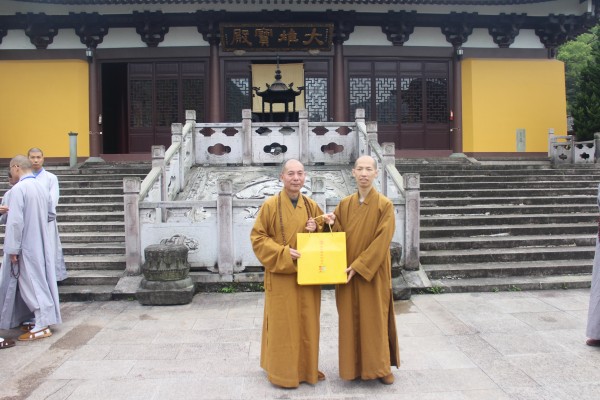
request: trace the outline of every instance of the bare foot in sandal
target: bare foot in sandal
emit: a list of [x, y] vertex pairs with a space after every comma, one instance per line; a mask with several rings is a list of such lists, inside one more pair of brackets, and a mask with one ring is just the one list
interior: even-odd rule
[[52, 333], [48, 327], [46, 327], [41, 329], [37, 330], [34, 331], [35, 328], [30, 331], [19, 336], [18, 339], [20, 341], [31, 341], [48, 337], [52, 335]]

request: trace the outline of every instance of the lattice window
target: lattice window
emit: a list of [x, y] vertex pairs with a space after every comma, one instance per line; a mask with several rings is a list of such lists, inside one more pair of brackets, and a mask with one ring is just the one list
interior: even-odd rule
[[397, 82], [396, 78], [390, 77], [388, 78], [376, 78], [375, 82], [376, 90], [377, 121], [386, 124], [397, 124], [397, 95], [396, 97], [397, 89]]
[[371, 117], [371, 78], [350, 78], [350, 107], [351, 117], [354, 117], [356, 109], [361, 108], [365, 108], [365, 118], [370, 121]]
[[401, 102], [400, 112], [401, 114], [401, 123], [423, 123], [423, 105], [422, 82], [422, 78], [405, 78], [400, 78]]
[[426, 80], [427, 100], [427, 123], [444, 123], [448, 121], [448, 87], [446, 78], [429, 78]]
[[328, 91], [327, 78], [310, 78], [306, 77], [305, 82], [306, 105], [308, 112], [308, 117], [310, 122], [324, 122], [328, 120]]
[[152, 127], [152, 86], [153, 82], [150, 80], [130, 80], [130, 119], [129, 124], [131, 128], [143, 128]]
[[204, 111], [205, 107], [204, 99], [205, 101], [204, 90], [204, 79], [182, 79], [182, 94], [183, 110], [196, 110], [196, 121], [205, 121]]
[[242, 110], [245, 108], [251, 108], [250, 87], [250, 80], [247, 78], [230, 78], [226, 80], [226, 121], [241, 121], [242, 117]]
[[173, 122], [180, 122], [178, 119], [178, 84], [177, 79], [162, 79], [156, 81], [156, 126], [166, 127], [170, 127]]

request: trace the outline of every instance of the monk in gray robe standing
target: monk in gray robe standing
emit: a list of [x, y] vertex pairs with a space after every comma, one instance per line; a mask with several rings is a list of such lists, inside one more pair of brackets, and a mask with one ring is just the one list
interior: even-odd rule
[[[592, 276], [588, 314], [588, 320], [586, 334], [588, 338], [586, 344], [590, 346], [600, 347], [600, 219], [599, 222], [599, 231], [596, 237], [596, 245]], [[600, 209], [600, 186], [599, 184], [597, 202]]]
[[[61, 318], [53, 251], [51, 251], [48, 233], [48, 220], [55, 218], [49, 193], [34, 177], [31, 168], [31, 162], [24, 156], [17, 156], [10, 161], [10, 173], [20, 181], [11, 189], [8, 204], [9, 211], [6, 224], [4, 248], [5, 258], [2, 268], [9, 268], [11, 282], [6, 286], [9, 290], [0, 294], [2, 298], [0, 302], [0, 329], [8, 329], [19, 325], [24, 316], [17, 314], [17, 305], [21, 299], [30, 312], [29, 317], [35, 317], [35, 326], [28, 332], [21, 335], [18, 339], [26, 341], [41, 339], [52, 335], [49, 326], [61, 323]], [[6, 287], [3, 273], [0, 287]]]
[[[9, 195], [10, 190], [8, 190], [2, 198], [2, 201], [0, 205], [0, 224], [4, 224], [6, 223], [8, 207], [7, 206]], [[2, 277], [5, 273], [10, 274], [10, 270], [7, 268], [3, 268], [5, 269], [0, 269], [0, 314], [2, 309], [2, 296], [1, 294], [6, 292], [2, 285], [6, 282], [8, 284], [11, 276]], [[16, 346], [15, 345], [15, 341], [1, 337], [0, 338], [0, 349], [4, 349]], [[9, 170], [8, 175], [9, 184], [12, 186], [17, 182], [12, 175]], [[2, 263], [6, 266], [6, 260]], [[5, 254], [5, 259], [9, 258]]]
[[[38, 148], [31, 148], [28, 152], [28, 157], [32, 164], [32, 170], [36, 179], [46, 187], [51, 196], [54, 213], [58, 205], [60, 194], [58, 179], [55, 175], [49, 172], [43, 168], [44, 160], [44, 156], [42, 150]], [[51, 241], [51, 245], [55, 252], [56, 276], [56, 281], [61, 281], [67, 278], [67, 272], [56, 219], [49, 222], [49, 238]]]

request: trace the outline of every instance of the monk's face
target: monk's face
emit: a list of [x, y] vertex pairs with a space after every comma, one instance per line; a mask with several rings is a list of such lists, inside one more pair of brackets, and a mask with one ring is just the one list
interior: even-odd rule
[[364, 156], [359, 158], [356, 162], [354, 167], [352, 173], [356, 181], [359, 188], [366, 189], [370, 189], [372, 186], [374, 181], [378, 174], [378, 171], [376, 167], [375, 162], [370, 156]]
[[300, 191], [304, 185], [305, 181], [305, 175], [304, 166], [299, 161], [293, 160], [289, 160], [286, 164], [282, 172], [280, 177], [283, 183], [284, 188], [286, 192], [290, 197], [295, 198], [299, 195]]
[[44, 157], [42, 153], [40, 152], [30, 152], [28, 156], [28, 157], [32, 164], [32, 170], [36, 172], [40, 170], [43, 166], [44, 162]]

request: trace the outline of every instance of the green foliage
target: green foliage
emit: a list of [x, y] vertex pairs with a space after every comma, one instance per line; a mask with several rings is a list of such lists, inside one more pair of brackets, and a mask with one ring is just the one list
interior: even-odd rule
[[600, 132], [600, 25], [596, 25], [589, 33], [582, 34], [575, 40], [567, 43], [559, 48], [558, 58], [565, 62], [567, 86], [567, 96], [568, 108], [574, 120], [574, 130], [578, 141], [592, 140], [594, 132]]
[[440, 294], [444, 292], [444, 288], [440, 286], [433, 286], [429, 288], [427, 288], [427, 291], [432, 294]]
[[592, 44], [596, 37], [595, 33], [600, 29], [597, 25], [589, 33], [585, 33], [559, 47], [557, 55], [557, 59], [563, 61], [565, 65], [565, 73], [567, 104], [568, 111], [571, 112], [571, 108], [578, 90], [581, 75], [582, 71], [592, 58]]
[[514, 292], [518, 292], [521, 291], [521, 287], [520, 289], [519, 287], [515, 285], [511, 285], [508, 289], [508, 291]]
[[218, 290], [222, 293], [232, 293], [236, 292], [236, 288], [233, 286], [225, 286]]

